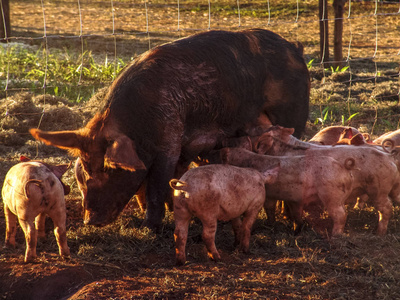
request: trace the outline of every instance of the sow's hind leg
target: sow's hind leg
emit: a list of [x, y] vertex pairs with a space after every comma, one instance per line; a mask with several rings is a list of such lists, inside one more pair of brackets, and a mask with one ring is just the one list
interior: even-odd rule
[[164, 204], [170, 192], [169, 181], [173, 178], [177, 163], [179, 158], [179, 154], [169, 155], [166, 153], [160, 153], [154, 161], [149, 171], [146, 192], [146, 197], [147, 207], [145, 220], [143, 225], [157, 232], [161, 230], [162, 221], [165, 215], [165, 206]]

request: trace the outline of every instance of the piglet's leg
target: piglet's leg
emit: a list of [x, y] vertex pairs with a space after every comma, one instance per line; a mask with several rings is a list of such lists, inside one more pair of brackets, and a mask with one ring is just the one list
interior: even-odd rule
[[267, 224], [269, 225], [273, 225], [275, 222], [275, 212], [276, 208], [277, 200], [267, 199], [269, 198], [267, 198], [264, 204], [264, 208], [267, 215]]
[[369, 198], [367, 194], [363, 194], [365, 195], [362, 195], [358, 198], [354, 207], [356, 209], [363, 209]]
[[339, 236], [343, 234], [346, 221], [347, 217], [347, 214], [344, 205], [342, 205], [335, 203], [335, 199], [330, 199], [332, 200], [328, 201], [329, 205], [327, 206], [327, 210], [330, 217], [332, 218], [333, 222], [332, 236]]
[[217, 226], [217, 220], [216, 218], [214, 219], [202, 219], [203, 230], [202, 234], [202, 238], [207, 248], [209, 257], [215, 261], [219, 261], [221, 259], [220, 254], [219, 254], [215, 244], [215, 237]]
[[188, 234], [188, 229], [191, 216], [186, 209], [182, 209], [174, 208], [175, 225], [175, 229], [174, 233], [176, 262], [177, 265], [184, 265], [186, 260], [185, 250]]
[[16, 225], [17, 217], [11, 212], [6, 204], [4, 204], [4, 209], [6, 225], [6, 230], [5, 247], [10, 247], [14, 248], [15, 246]]
[[44, 213], [40, 213], [35, 219], [35, 226], [37, 231], [37, 235], [39, 239], [44, 239], [46, 238], [45, 231], [45, 224], [46, 214]]
[[261, 208], [260, 206], [259, 210], [255, 209], [251, 211], [247, 211], [244, 215], [242, 222], [241, 236], [240, 243], [240, 248], [244, 253], [248, 253], [249, 251], [249, 245], [251, 233], [251, 229], [257, 217], [258, 213]]
[[303, 219], [303, 206], [301, 203], [295, 202], [286, 202], [286, 206], [288, 215], [290, 219], [294, 222], [294, 230], [295, 234], [299, 234], [303, 227], [304, 222]]
[[392, 215], [393, 210], [393, 206], [391, 202], [387, 196], [379, 196], [375, 202], [375, 208], [378, 210], [379, 214], [379, 221], [377, 231], [376, 233], [381, 236], [386, 234], [387, 230], [388, 223]]
[[25, 236], [26, 243], [25, 262], [32, 262], [36, 257], [37, 232], [33, 220], [32, 221], [28, 221], [19, 219], [19, 223], [24, 232]]
[[66, 229], [66, 218], [65, 207], [64, 209], [60, 207], [60, 208], [52, 210], [49, 214], [50, 218], [53, 220], [54, 226], [54, 235], [55, 235], [59, 250], [59, 255], [64, 257], [68, 257], [70, 256], [70, 252], [69, 248], [67, 244]]

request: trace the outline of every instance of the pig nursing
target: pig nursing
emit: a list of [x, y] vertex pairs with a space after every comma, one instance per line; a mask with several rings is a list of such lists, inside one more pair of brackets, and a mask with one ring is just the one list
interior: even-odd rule
[[[361, 146], [338, 145], [334, 146], [317, 145], [310, 143], [301, 141], [292, 136], [293, 129], [284, 128], [280, 126], [272, 126], [269, 131], [265, 133], [260, 137], [257, 150], [259, 154], [278, 155], [285, 155], [285, 157], [291, 157], [301, 155], [308, 157], [313, 161], [319, 157], [328, 156], [339, 161], [345, 158], [350, 158], [354, 160], [356, 167], [352, 172], [352, 191], [345, 203], [354, 202], [358, 196], [365, 201], [366, 197], [372, 203], [379, 213], [379, 220], [377, 232], [380, 236], [386, 234], [389, 220], [392, 214], [393, 207], [392, 203], [400, 203], [400, 175], [398, 167], [398, 163], [393, 155], [389, 155], [384, 151], [377, 148], [365, 145]], [[324, 166], [324, 169], [329, 169], [322, 161], [320, 166]]]
[[146, 215], [143, 225], [155, 231], [160, 230], [165, 212], [165, 203], [170, 192], [168, 182], [181, 170], [185, 170], [194, 159], [218, 148], [226, 138], [238, 138], [252, 133], [260, 126], [265, 128], [274, 123], [296, 128], [295, 136], [300, 136], [304, 129], [308, 116], [310, 82], [308, 69], [303, 57], [302, 45], [291, 43], [271, 31], [259, 29], [250, 29], [236, 32], [211, 30], [158, 46], [142, 54], [123, 70], [110, 87], [94, 117], [82, 129], [48, 132], [34, 128], [29, 131], [36, 139], [65, 150], [80, 157], [82, 172], [88, 176], [82, 176], [84, 221], [88, 225], [104, 226], [114, 221], [129, 201], [145, 183], [146, 187], [142, 194], [146, 199]]
[[297, 223], [302, 224], [302, 219], [303, 207], [314, 202], [320, 202], [326, 208], [334, 223], [332, 234], [337, 235], [343, 233], [346, 219], [345, 202], [347, 198], [351, 195], [353, 183], [351, 171], [354, 166], [354, 160], [348, 159], [337, 160], [328, 156], [319, 156], [315, 157], [305, 156], [276, 156], [262, 155], [238, 148], [226, 148], [221, 151], [221, 155], [223, 162], [236, 166], [253, 168], [262, 172], [269, 169], [275, 165], [280, 164], [280, 169], [275, 183], [271, 185], [267, 185], [265, 207], [269, 220], [274, 220], [274, 214], [275, 204], [277, 200], [283, 200], [287, 202], [290, 208], [291, 216]]
[[50, 216], [54, 224], [54, 232], [59, 249], [60, 256], [68, 257], [71, 254], [67, 245], [66, 230], [66, 215], [64, 194], [70, 191], [62, 183], [60, 179], [64, 172], [68, 169], [69, 165], [52, 166], [36, 161], [28, 161], [19, 163], [11, 168], [6, 175], [2, 190], [2, 197], [4, 204], [4, 210], [6, 222], [6, 234], [5, 245], [8, 247], [15, 247], [16, 223], [17, 219], [25, 234], [26, 244], [25, 262], [32, 262], [36, 256], [36, 251], [37, 237], [45, 237], [44, 225], [46, 214]]

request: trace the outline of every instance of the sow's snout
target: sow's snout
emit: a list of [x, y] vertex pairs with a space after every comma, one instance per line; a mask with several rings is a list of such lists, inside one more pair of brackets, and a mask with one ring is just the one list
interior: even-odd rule
[[85, 211], [84, 209], [84, 217], [83, 217], [85, 226], [86, 225], [91, 225], [101, 227], [106, 225], [112, 222], [114, 220], [110, 218], [112, 217], [107, 217], [86, 209]]
[[83, 200], [84, 214], [83, 219], [85, 225], [104, 226], [115, 221], [120, 213], [129, 201], [135, 194], [137, 192], [145, 177], [147, 171], [138, 171], [132, 172], [119, 170], [115, 170], [105, 183], [104, 185], [96, 185], [91, 180], [87, 181], [87, 192]]

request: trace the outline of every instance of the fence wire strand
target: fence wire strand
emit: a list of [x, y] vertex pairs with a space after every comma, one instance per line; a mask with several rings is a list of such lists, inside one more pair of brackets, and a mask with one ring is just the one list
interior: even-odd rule
[[[247, 14], [257, 14], [257, 8], [252, 9], [250, 4], [244, 1], [236, 0], [236, 4], [231, 5], [233, 12], [237, 18], [237, 23], [224, 23], [225, 18], [219, 18], [215, 11], [219, 9], [217, 1], [208, 0], [207, 4], [203, 4], [202, 27], [197, 27], [186, 20], [195, 14], [187, 8], [187, 2], [177, 1], [165, 2], [165, 15], [169, 14], [171, 9], [177, 12], [172, 15], [173, 25], [167, 25], [161, 29], [155, 26], [152, 20], [159, 17], [153, 13], [153, 6], [162, 4], [145, 1], [137, 3], [133, 0], [131, 5], [141, 7], [143, 17], [141, 23], [132, 16], [130, 22], [137, 24], [143, 30], [136, 30], [134, 26], [126, 30], [116, 26], [122, 24], [119, 20], [121, 13], [117, 8], [121, 3], [114, 0], [110, 0], [111, 19], [110, 24], [111, 32], [87, 32], [84, 26], [85, 20], [85, 7], [89, 2], [76, 1], [77, 12], [76, 17], [79, 23], [79, 32], [76, 36], [72, 33], [61, 34], [54, 30], [49, 30], [47, 8], [50, 3], [40, 0], [43, 23], [43, 36], [17, 36], [14, 31], [9, 37], [6, 32], [4, 49], [5, 55], [10, 56], [12, 42], [33, 42], [42, 41], [42, 54], [44, 58], [43, 74], [38, 78], [38, 82], [43, 81], [42, 87], [22, 88], [12, 87], [10, 74], [11, 64], [10, 60], [7, 61], [7, 69], [2, 90], [7, 98], [11, 91], [35, 90], [41, 91], [45, 96], [49, 89], [56, 88], [50, 81], [49, 72], [49, 58], [51, 50], [49, 46], [49, 41], [75, 39], [79, 40], [80, 56], [79, 77], [76, 85], [81, 86], [83, 79], [87, 43], [87, 39], [93, 39], [92, 43], [102, 43], [95, 38], [107, 38], [112, 41], [113, 49], [108, 53], [113, 59], [114, 68], [113, 79], [117, 76], [119, 63], [120, 47], [124, 47], [123, 40], [129, 37], [133, 38], [147, 35], [147, 49], [152, 49], [152, 38], [155, 42], [159, 36], [182, 36], [188, 33], [216, 29], [243, 29], [249, 27]], [[373, 80], [377, 86], [382, 68], [378, 65], [380, 60], [390, 60], [398, 62], [400, 55], [400, 48], [397, 44], [384, 45], [379, 39], [384, 36], [388, 29], [385, 21], [393, 18], [400, 17], [400, 1], [398, 7], [391, 2], [374, 0], [370, 1], [371, 11], [358, 15], [353, 6], [355, 1], [345, 1], [348, 6], [347, 14], [342, 19], [347, 28], [347, 34], [343, 34], [343, 44], [347, 51], [341, 61], [329, 60], [329, 64], [341, 63], [346, 65], [350, 78], [341, 82], [348, 85], [348, 94], [346, 100], [349, 104], [353, 96], [352, 88], [354, 83]], [[302, 9], [306, 9], [307, 4], [296, 0], [295, 7], [292, 12], [294, 19], [275, 17], [279, 15], [279, 8], [273, 7], [274, 3], [268, 0], [262, 6], [266, 12], [265, 19], [260, 19], [260, 26], [272, 27], [270, 29], [289, 28], [288, 33], [298, 41], [305, 40], [305, 36], [299, 36], [299, 28], [317, 25], [317, 22], [323, 22], [323, 26], [330, 26], [337, 18], [324, 16], [331, 8], [323, 6], [322, 18], [309, 19], [303, 18]], [[356, 62], [371, 60], [371, 73], [373, 73], [372, 65], [375, 69], [375, 73], [371, 76], [358, 77], [353, 75], [353, 67]], [[366, 23], [370, 24], [371, 36], [374, 29], [374, 41], [365, 41], [360, 38], [363, 34], [362, 29], [358, 32], [355, 23]], [[324, 51], [320, 54], [320, 62], [311, 63], [311, 65], [321, 68], [324, 81], [328, 72], [324, 60], [330, 55]], [[359, 57], [357, 50], [360, 43], [369, 49], [373, 50], [373, 53]], [[383, 5], [391, 4], [396, 11], [382, 10]], [[400, 69], [396, 74], [387, 77], [399, 77], [400, 83]], [[39, 127], [45, 113], [44, 107], [38, 126]], [[1, 5], [1, 18], [5, 19], [3, 7]], [[400, 86], [397, 94], [400, 103]], [[105, 64], [109, 63], [106, 53]], [[392, 34], [398, 28], [393, 28]]]
[[80, 73], [78, 81], [78, 85], [82, 84], [81, 83], [83, 71], [84, 63], [84, 47], [83, 34], [82, 15], [80, 3], [80, 0], [77, 0], [78, 5], [79, 21], [79, 38], [81, 46], [81, 58]]
[[42, 86], [44, 98], [44, 103], [43, 108], [37, 128], [40, 128], [43, 118], [45, 114], [46, 94], [47, 82], [48, 62], [48, 41], [47, 36], [46, 17], [45, 8], [43, 0], [41, 0], [42, 11], [43, 15], [43, 33], [44, 47], [45, 63], [45, 67], [43, 79], [43, 86]]

